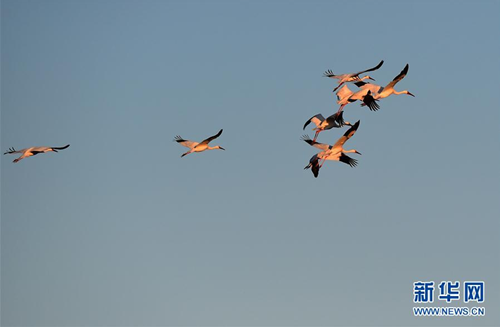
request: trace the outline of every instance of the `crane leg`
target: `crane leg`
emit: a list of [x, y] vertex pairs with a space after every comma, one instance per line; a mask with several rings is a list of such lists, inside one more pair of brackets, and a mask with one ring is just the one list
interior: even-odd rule
[[344, 82], [340, 83], [337, 87], [334, 88], [332, 92], [334, 92], [344, 84]]
[[320, 132], [321, 131], [317, 130], [313, 139], [313, 141], [316, 141], [317, 138]]
[[326, 160], [326, 158], [323, 158], [319, 166], [319, 168], [321, 168]]

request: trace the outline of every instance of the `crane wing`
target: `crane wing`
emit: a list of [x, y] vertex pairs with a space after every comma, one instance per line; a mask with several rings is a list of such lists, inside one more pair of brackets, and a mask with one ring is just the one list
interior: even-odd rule
[[69, 147], [71, 145], [69, 144], [66, 145], [62, 147], [51, 147], [51, 149], [59, 150], [63, 150]]
[[344, 111], [341, 111], [340, 114], [338, 114], [336, 113], [328, 117], [326, 120], [328, 124], [326, 128], [324, 129], [330, 129], [334, 127], [340, 127], [344, 125], [345, 123], [343, 117], [343, 115]]
[[324, 72], [323, 77], [327, 77], [331, 78], [340, 79], [344, 76], [342, 75], [335, 75], [332, 70], [328, 70]]
[[323, 114], [318, 114], [312, 117], [304, 124], [303, 129], [304, 130], [311, 122], [315, 124], [317, 127], [326, 119], [321, 115]]
[[386, 86], [386, 88], [393, 87], [401, 80], [405, 77], [407, 73], [409, 68], [409, 64], [407, 64], [401, 72]]
[[338, 90], [337, 94], [337, 98], [339, 102], [340, 101], [351, 96], [353, 93], [348, 87], [345, 83], [344, 86]]
[[181, 145], [187, 147], [191, 149], [195, 147], [199, 143], [188, 140], [183, 139], [181, 136], [177, 135], [174, 139], [174, 141], [178, 142]]
[[357, 160], [350, 157], [343, 153], [341, 153], [338, 160], [351, 166], [352, 167], [358, 166], [357, 165]]
[[343, 76], [348, 75], [352, 76], [352, 77], [360, 75], [360, 74], [372, 71], [377, 70], [383, 65], [384, 61], [382, 60], [378, 65], [372, 68], [355, 73], [351, 74], [348, 74], [336, 75], [330, 70], [325, 71], [324, 75], [323, 76], [325, 77], [341, 79]]
[[309, 164], [303, 169], [307, 169], [311, 168], [311, 172], [312, 171], [315, 178], [317, 178], [319, 174], [319, 170], [320, 168], [319, 163], [319, 159], [317, 154], [312, 157], [311, 158]]
[[23, 153], [29, 148], [27, 148], [19, 150], [15, 150], [15, 148], [11, 147], [8, 151], [4, 152], [4, 156], [6, 154]]
[[376, 101], [372, 95], [370, 89], [365, 96], [363, 98], [363, 100], [362, 100], [365, 105], [369, 107], [369, 109], [373, 111], [376, 111], [381, 108], [380, 107], [376, 102]]
[[354, 135], [358, 127], [359, 127], [360, 121], [358, 120], [351, 128], [346, 131], [342, 137], [338, 139], [338, 141], [334, 144], [332, 148], [339, 147], [340, 147], [349, 139]]
[[372, 68], [362, 71], [359, 72], [355, 74], [352, 74], [355, 76], [368, 72], [377, 70], [383, 65], [384, 61], [382, 60], [378, 65]]
[[223, 130], [222, 128], [217, 134], [206, 139], [199, 143], [202, 144], [207, 144], [213, 140], [217, 138], [222, 134]]
[[301, 139], [310, 145], [324, 151], [329, 149], [330, 147], [330, 145], [321, 143], [311, 140], [309, 136], [307, 135], [303, 135]]

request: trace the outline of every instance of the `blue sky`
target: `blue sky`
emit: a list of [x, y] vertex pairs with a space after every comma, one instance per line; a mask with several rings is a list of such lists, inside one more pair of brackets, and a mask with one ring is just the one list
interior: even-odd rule
[[[500, 165], [498, 96], [500, 5], [497, 1], [380, 2], [362, 1], [303, 2], [87, 1], [1, 1], [1, 149], [72, 144], [66, 151], [41, 155], [12, 164], [13, 156], [3, 156], [1, 165], [1, 325], [5, 326], [284, 326], [491, 326], [500, 324], [500, 286], [499, 225]], [[417, 97], [393, 96], [380, 102], [381, 108], [376, 114], [354, 103], [344, 108], [347, 121], [361, 121], [358, 131], [345, 146], [362, 152], [356, 169], [337, 162], [327, 162], [316, 179], [304, 167], [316, 150], [299, 140], [305, 120], [318, 113], [328, 116], [337, 110], [332, 80], [321, 77], [327, 68], [342, 74], [373, 67], [383, 58], [384, 66], [371, 75], [384, 86], [409, 63], [409, 73], [396, 89], [407, 89]], [[418, 280], [485, 280], [486, 284], [485, 318], [413, 318], [412, 285]], [[180, 157], [186, 149], [171, 141], [175, 135], [199, 141], [224, 128], [223, 134], [214, 143], [227, 149]], [[318, 141], [332, 144], [345, 132], [337, 129], [321, 133]]]

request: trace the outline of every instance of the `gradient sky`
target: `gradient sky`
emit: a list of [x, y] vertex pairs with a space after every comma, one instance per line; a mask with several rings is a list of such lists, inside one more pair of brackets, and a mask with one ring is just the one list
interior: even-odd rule
[[[500, 173], [498, 78], [500, 71], [500, 1], [282, 1], [50, 1], [1, 1], [1, 149], [72, 144], [65, 151], [40, 155], [13, 164], [14, 155], [1, 157], [1, 326], [499, 326], [500, 324]], [[416, 97], [401, 95], [382, 100], [379, 112], [371, 112], [355, 103], [344, 108], [347, 121], [362, 120], [357, 132], [345, 146], [362, 152], [356, 169], [337, 162], [327, 162], [316, 179], [304, 167], [316, 150], [300, 140], [306, 119], [318, 113], [329, 115], [337, 110], [332, 80], [321, 77], [327, 68], [343, 74], [373, 67], [383, 58], [383, 68], [371, 74], [381, 85], [389, 82], [409, 63], [409, 73], [396, 87], [410, 90]], [[486, 281], [485, 318], [414, 318], [412, 284], [418, 280]], [[199, 141], [224, 128], [223, 135], [212, 143], [227, 149], [179, 157], [186, 149], [171, 141], [175, 135]], [[333, 144], [345, 129], [321, 132], [318, 141]]]

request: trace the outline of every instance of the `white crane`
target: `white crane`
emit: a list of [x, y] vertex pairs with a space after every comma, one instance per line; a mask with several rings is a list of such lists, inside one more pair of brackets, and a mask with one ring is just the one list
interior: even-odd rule
[[359, 81], [367, 79], [375, 80], [369, 76], [368, 75], [361, 78], [360, 79], [359, 75], [367, 72], [374, 71], [378, 69], [383, 65], [384, 61], [382, 60], [378, 65], [372, 68], [362, 71], [355, 73], [345, 74], [335, 75], [331, 70], [327, 70], [324, 74], [323, 76], [339, 80], [338, 85], [333, 91], [334, 92], [343, 84], [349, 82]]
[[196, 152], [202, 152], [206, 150], [216, 150], [214, 149], [226, 150], [218, 145], [214, 147], [209, 146], [208, 143], [217, 138], [222, 134], [223, 130], [222, 128], [217, 134], [206, 139], [200, 142], [200, 143], [188, 140], [184, 140], [181, 136], [178, 135], [173, 139], [181, 145], [189, 148], [191, 149], [187, 152], [181, 155], [181, 157], [183, 157], [191, 153]]
[[394, 88], [395, 85], [403, 79], [406, 75], [409, 69], [409, 64], [407, 64], [401, 72], [389, 83], [384, 87], [377, 85], [361, 81], [354, 83], [363, 90], [368, 90], [369, 92], [363, 98], [363, 102], [362, 106], [366, 105], [372, 110], [376, 110], [380, 107], [374, 102], [387, 97], [393, 94], [398, 95], [402, 94], [406, 94], [415, 97], [412, 93], [407, 90], [400, 91], [396, 91]]
[[40, 153], [54, 152], [58, 152], [58, 150], [62, 150], [67, 148], [70, 146], [69, 144], [62, 147], [31, 147], [16, 151], [13, 147], [8, 149], [10, 150], [6, 152], [5, 151], [4, 155], [7, 154], [22, 153], [23, 154], [19, 157], [13, 160], [14, 164], [25, 158], [30, 157], [36, 155]]
[[333, 160], [342, 162], [347, 164], [352, 167], [355, 167], [357, 164], [357, 160], [349, 157], [345, 153], [356, 153], [360, 155], [362, 154], [354, 149], [349, 150], [345, 150], [343, 146], [346, 141], [354, 135], [360, 123], [359, 119], [349, 130], [345, 132], [343, 136], [337, 140], [337, 141], [334, 145], [330, 145], [316, 142], [316, 141], [311, 140], [306, 134], [302, 139], [309, 144], [323, 151], [314, 155], [310, 160], [308, 165], [303, 169], [307, 169], [311, 168], [314, 176], [317, 177], [320, 169], [326, 160]]
[[320, 132], [334, 128], [339, 128], [345, 125], [352, 126], [352, 124], [348, 122], [343, 120], [343, 111], [338, 115], [336, 114], [332, 115], [325, 119], [322, 114], [318, 114], [312, 117], [303, 125], [303, 130], [312, 122], [317, 126], [312, 129], [316, 131], [313, 141], [317, 141], [316, 140]]
[[[357, 101], [363, 101], [363, 100], [367, 93], [367, 90], [362, 89], [356, 92], [350, 90], [346, 84], [337, 92], [337, 102], [340, 106], [337, 112], [334, 116], [335, 116], [336, 121], [340, 123], [340, 116], [343, 111], [343, 108], [348, 104]], [[377, 110], [379, 105], [375, 103], [371, 108], [373, 110]], [[356, 85], [362, 85], [361, 83], [368, 85], [368, 83], [360, 82], [355, 82]]]
[[[362, 89], [356, 92], [350, 90], [346, 84], [337, 92], [337, 102], [340, 106], [337, 112], [331, 117], [339, 124], [343, 124], [343, 117], [342, 119], [343, 108], [348, 104], [357, 101], [363, 101], [365, 97], [369, 91]], [[371, 102], [369, 108], [372, 110], [378, 110], [379, 106], [376, 102]], [[367, 83], [361, 82], [354, 82], [357, 84], [363, 83], [367, 85]]]

